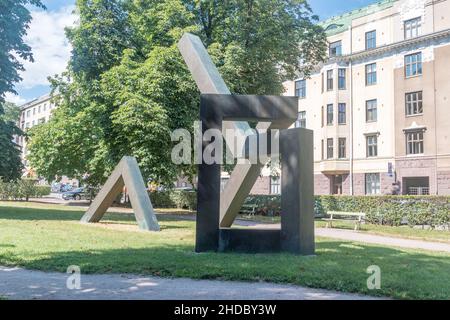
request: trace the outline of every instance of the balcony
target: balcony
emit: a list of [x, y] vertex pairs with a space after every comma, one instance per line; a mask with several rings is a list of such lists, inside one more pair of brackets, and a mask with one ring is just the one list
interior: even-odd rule
[[344, 174], [349, 172], [350, 170], [350, 161], [347, 159], [337, 160], [339, 159], [331, 159], [329, 160], [325, 160], [321, 161], [318, 163], [320, 171], [325, 174]]

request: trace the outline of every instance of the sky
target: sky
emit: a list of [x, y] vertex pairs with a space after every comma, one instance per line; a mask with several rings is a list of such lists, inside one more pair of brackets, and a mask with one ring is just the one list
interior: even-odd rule
[[[24, 62], [25, 71], [21, 73], [22, 81], [15, 86], [18, 95], [7, 94], [6, 100], [20, 105], [50, 92], [50, 88], [47, 77], [63, 72], [65, 69], [70, 57], [71, 48], [65, 36], [64, 29], [65, 27], [74, 25], [77, 19], [73, 12], [75, 8], [75, 0], [43, 0], [44, 5], [47, 7], [47, 11], [30, 7], [33, 19], [25, 39], [26, 43], [31, 46], [35, 62]], [[378, 1], [376, 0], [308, 0], [315, 14], [317, 14], [321, 20], [353, 10]]]

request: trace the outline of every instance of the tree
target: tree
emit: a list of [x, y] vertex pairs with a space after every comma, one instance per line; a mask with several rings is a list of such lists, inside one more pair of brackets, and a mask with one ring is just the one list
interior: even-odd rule
[[22, 80], [18, 72], [24, 70], [23, 65], [18, 59], [33, 61], [31, 49], [27, 44], [25, 44], [23, 38], [26, 33], [32, 18], [30, 12], [25, 5], [32, 5], [46, 9], [40, 0], [2, 0], [0, 3], [0, 89], [0, 103], [4, 101], [4, 97], [6, 92], [17, 93], [14, 89], [14, 84]]
[[283, 81], [291, 80], [301, 75], [307, 77], [318, 63], [325, 59], [326, 47], [326, 37], [321, 27], [314, 23], [319, 19], [313, 13], [306, 0], [229, 0], [225, 1], [209, 0], [185, 0], [186, 5], [191, 8], [202, 37], [232, 92], [243, 94], [271, 94], [278, 95], [284, 92]]
[[4, 110], [2, 105], [0, 103], [0, 150], [2, 150], [0, 153], [0, 177], [6, 181], [15, 180], [20, 178], [23, 167], [21, 160], [21, 156], [20, 150], [15, 142], [13, 141], [14, 135], [20, 135], [21, 131], [17, 128], [14, 122], [3, 119], [4, 114]]
[[2, 116], [5, 121], [11, 121], [15, 123], [16, 123], [19, 121], [20, 117], [20, 108], [16, 104], [9, 102], [5, 102], [4, 104], [3, 102], [4, 115]]
[[0, 4], [0, 106], [0, 176], [5, 180], [12, 180], [20, 178], [23, 167], [21, 162], [19, 146], [13, 141], [14, 135], [21, 135], [22, 133], [16, 126], [14, 121], [10, 117], [14, 116], [10, 111], [14, 112], [10, 105], [6, 105], [9, 113], [5, 115], [5, 110], [3, 105], [6, 92], [16, 93], [14, 89], [14, 84], [20, 81], [19, 71], [24, 71], [23, 65], [18, 59], [33, 61], [33, 58], [30, 47], [24, 43], [23, 38], [26, 33], [31, 21], [31, 15], [25, 5], [33, 5], [38, 7], [45, 8], [39, 0], [2, 0]]
[[[193, 31], [191, 17], [180, 1], [173, 0], [162, 3], [158, 1], [127, 2], [104, 0], [97, 0], [89, 4], [85, 1], [78, 1], [79, 11], [86, 13], [95, 8], [97, 12], [95, 21], [81, 20], [80, 26], [69, 31], [70, 35], [77, 34], [76, 41], [72, 43], [77, 53], [77, 43], [88, 43], [89, 39], [101, 39], [106, 48], [113, 47], [115, 37], [109, 38], [106, 31], [92, 26], [109, 24], [109, 15], [101, 12], [112, 6], [117, 10], [128, 11], [119, 15], [128, 17], [128, 22], [122, 24], [122, 28], [135, 30], [124, 43], [128, 43], [130, 48], [117, 53], [113, 60], [107, 57], [110, 53], [99, 50], [95, 57], [88, 52], [82, 57], [77, 55], [76, 69], [72, 63], [63, 76], [52, 79], [52, 83], [59, 93], [55, 100], [58, 108], [50, 122], [35, 128], [30, 132], [30, 161], [40, 174], [51, 179], [56, 175], [80, 176], [89, 172], [89, 184], [101, 184], [123, 155], [135, 155], [146, 178], [170, 185], [179, 172], [190, 168], [178, 169], [170, 161], [171, 142], [169, 133], [177, 127], [192, 126], [192, 115], [196, 114], [198, 95], [196, 88], [176, 47], [177, 41], [184, 32]], [[114, 24], [113, 34], [124, 34], [120, 24]], [[101, 73], [103, 67], [109, 69]]]
[[80, 25], [66, 31], [73, 48], [73, 54], [66, 73], [52, 79], [52, 84], [59, 94], [54, 100], [58, 107], [50, 121], [31, 130], [30, 153], [29, 160], [38, 173], [50, 179], [57, 175], [77, 177], [89, 172], [89, 183], [102, 184], [124, 154], [135, 156], [146, 178], [170, 186], [178, 175], [195, 176], [195, 167], [190, 165], [178, 166], [172, 163], [170, 156], [173, 144], [170, 140], [170, 132], [179, 128], [192, 129], [193, 123], [198, 117], [199, 92], [177, 48], [178, 41], [185, 32], [195, 33], [201, 36], [233, 92], [246, 94], [282, 94], [284, 81], [299, 73], [309, 74], [312, 66], [323, 58], [325, 51], [325, 37], [322, 30], [313, 24], [314, 17], [304, 0], [230, 0], [226, 1], [168, 0], [77, 0], [77, 7], [80, 14]]

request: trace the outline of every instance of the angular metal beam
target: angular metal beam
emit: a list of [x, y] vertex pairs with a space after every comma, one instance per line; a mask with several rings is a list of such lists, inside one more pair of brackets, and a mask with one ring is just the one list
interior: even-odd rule
[[123, 157], [102, 188], [83, 217], [80, 222], [89, 223], [99, 222], [118, 195], [122, 192], [124, 186], [128, 189], [131, 205], [133, 209], [137, 223], [141, 229], [151, 231], [161, 231], [157, 220], [142, 176], [137, 162], [134, 157]]

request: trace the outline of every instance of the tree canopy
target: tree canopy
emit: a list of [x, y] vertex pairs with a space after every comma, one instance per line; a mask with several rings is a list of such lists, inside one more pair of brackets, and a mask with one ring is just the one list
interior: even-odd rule
[[192, 129], [193, 123], [198, 117], [199, 92], [177, 48], [177, 42], [185, 32], [195, 33], [202, 38], [232, 92], [243, 94], [282, 94], [283, 82], [300, 74], [308, 75], [314, 65], [323, 59], [326, 45], [325, 36], [321, 28], [315, 24], [315, 18], [304, 0], [131, 0], [77, 0], [77, 10], [80, 15], [80, 24], [67, 30], [67, 36], [73, 47], [72, 57], [65, 73], [50, 80], [59, 94], [54, 99], [58, 106], [50, 122], [33, 128], [29, 145], [31, 153], [29, 160], [39, 173], [50, 179], [56, 175], [80, 177], [88, 172], [90, 183], [98, 184], [103, 182], [123, 155], [136, 156], [145, 177], [169, 186], [180, 175], [194, 176], [195, 168], [191, 166], [177, 166], [171, 162], [172, 144], [169, 133], [178, 128]]
[[31, 49], [23, 40], [31, 21], [31, 14], [25, 5], [33, 5], [38, 7], [45, 8], [39, 0], [2, 0], [0, 3], [0, 151], [0, 177], [6, 180], [12, 180], [20, 178], [23, 167], [21, 162], [20, 151], [16, 143], [13, 141], [14, 135], [20, 135], [21, 131], [16, 127], [17, 115], [17, 110], [10, 104], [4, 104], [6, 92], [15, 93], [14, 85], [21, 80], [19, 72], [24, 70], [23, 64], [21, 60], [26, 60], [33, 61]]
[[33, 5], [38, 7], [45, 8], [40, 0], [2, 0], [0, 3], [0, 89], [0, 102], [4, 101], [4, 96], [6, 92], [17, 93], [14, 89], [14, 85], [21, 80], [19, 72], [24, 70], [22, 62], [18, 59], [33, 61], [33, 56], [30, 47], [25, 43], [23, 39], [28, 29], [32, 18], [30, 12], [25, 5]]
[[1, 117], [6, 121], [11, 121], [15, 123], [19, 122], [20, 114], [20, 107], [13, 103], [9, 102], [4, 102], [3, 104], [0, 103], [1, 106], [2, 104], [3, 110], [4, 114]]

